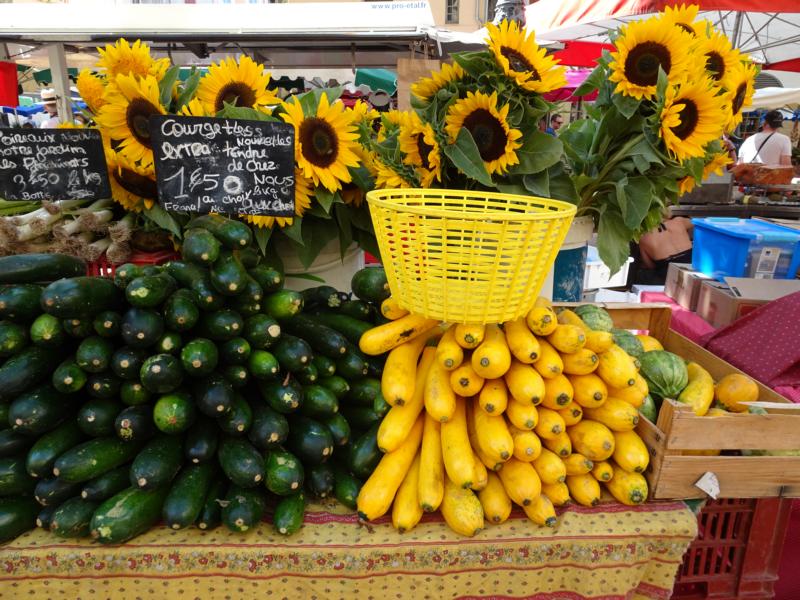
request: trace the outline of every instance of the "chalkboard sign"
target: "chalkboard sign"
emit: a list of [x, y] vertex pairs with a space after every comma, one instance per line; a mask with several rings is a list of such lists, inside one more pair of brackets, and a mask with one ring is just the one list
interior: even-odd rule
[[294, 215], [294, 127], [284, 123], [231, 119], [166, 116], [150, 116], [150, 126], [154, 152], [159, 202], [168, 211], [212, 212], [247, 215], [260, 215], [289, 217]]
[[80, 199], [94, 200], [111, 197], [107, 170], [101, 137], [99, 131], [90, 129], [30, 129], [12, 128], [0, 130], [0, 197], [9, 200], [25, 200], [30, 201]]

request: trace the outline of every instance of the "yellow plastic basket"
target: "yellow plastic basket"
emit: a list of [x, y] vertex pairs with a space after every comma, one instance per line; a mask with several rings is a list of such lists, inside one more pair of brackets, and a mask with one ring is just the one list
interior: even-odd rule
[[576, 207], [566, 202], [535, 197], [476, 191], [428, 189], [387, 189], [368, 192], [367, 197], [383, 264], [392, 293], [402, 307], [414, 313], [452, 323], [500, 323], [517, 318], [530, 310], [553, 263], [575, 214]]

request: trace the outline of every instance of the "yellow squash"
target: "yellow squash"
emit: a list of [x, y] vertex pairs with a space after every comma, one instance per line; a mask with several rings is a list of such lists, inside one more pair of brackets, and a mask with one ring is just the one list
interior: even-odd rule
[[566, 484], [570, 492], [570, 496], [579, 504], [590, 507], [596, 506], [600, 502], [601, 494], [601, 489], [597, 480], [590, 474], [566, 476]]
[[547, 338], [549, 343], [559, 352], [565, 354], [569, 354], [577, 352], [585, 346], [586, 340], [585, 330], [578, 326], [569, 324], [560, 324]]
[[697, 416], [702, 416], [707, 413], [714, 398], [714, 382], [712, 376], [700, 365], [694, 362], [689, 362], [687, 366], [688, 378], [688, 384], [678, 396], [677, 401], [689, 405]]
[[641, 438], [633, 431], [615, 432], [615, 449], [613, 454], [613, 458], [617, 465], [625, 471], [641, 473], [645, 471], [649, 463], [649, 454], [647, 448]]
[[392, 524], [401, 534], [412, 529], [418, 524], [422, 516], [423, 512], [418, 500], [418, 489], [420, 470], [420, 456], [418, 453], [398, 490], [393, 503], [392, 510]]
[[473, 482], [470, 488], [474, 491], [480, 491], [484, 489], [488, 482], [488, 471], [486, 466], [482, 462], [475, 452], [473, 452], [473, 463], [474, 467], [473, 472]]
[[579, 453], [585, 456], [594, 462], [606, 460], [612, 456], [614, 450], [615, 444], [613, 433], [604, 424], [584, 418], [582, 421], [567, 429], [567, 433], [572, 443], [573, 449]]
[[438, 343], [436, 357], [438, 362], [444, 370], [450, 371], [460, 366], [464, 358], [464, 352], [461, 346], [456, 343], [455, 334], [456, 329], [454, 325], [447, 329]]
[[572, 354], [562, 354], [563, 372], [569, 375], [585, 375], [594, 372], [597, 368], [599, 364], [599, 358], [595, 352], [587, 348], [583, 348]]
[[596, 373], [585, 375], [570, 375], [569, 379], [573, 387], [573, 400], [583, 408], [596, 407], [601, 406], [605, 401], [608, 396], [608, 386]]
[[566, 425], [563, 419], [559, 413], [553, 410], [543, 407], [538, 407], [538, 422], [535, 428], [535, 432], [541, 439], [551, 439], [555, 437], [566, 430]]
[[389, 297], [381, 303], [381, 312], [384, 317], [390, 320], [396, 320], [409, 314], [409, 311], [401, 307], [398, 301], [393, 297]]
[[514, 360], [505, 376], [505, 381], [512, 396], [515, 400], [523, 404], [530, 403], [537, 406], [542, 400], [545, 393], [545, 387], [543, 379], [536, 369], [530, 366]]
[[651, 336], [643, 334], [637, 334], [636, 336], [642, 344], [645, 352], [656, 350], [662, 350], [664, 349], [662, 345], [659, 340]]
[[438, 325], [439, 321], [412, 314], [410, 314], [393, 321], [376, 327], [365, 332], [360, 339], [359, 346], [364, 353], [375, 356], [383, 354], [400, 345], [424, 334]]
[[737, 373], [731, 373], [721, 378], [717, 383], [715, 390], [715, 397], [722, 407], [731, 412], [746, 412], [749, 407], [742, 402], [753, 402], [758, 400], [759, 390], [755, 381], [745, 375]]
[[557, 411], [564, 420], [566, 426], [574, 425], [582, 420], [583, 414], [583, 410], [579, 404], [574, 403], [566, 408]]
[[546, 495], [540, 494], [531, 504], [523, 507], [523, 510], [531, 521], [540, 526], [553, 527], [557, 524], [557, 519], [554, 506], [550, 499]]
[[573, 311], [567, 308], [560, 308], [557, 314], [557, 319], [560, 324], [567, 324], [576, 326], [582, 329], [585, 334], [591, 331], [591, 330], [579, 316]]
[[606, 351], [614, 344], [613, 335], [609, 332], [597, 330], [592, 330], [586, 334], [586, 342], [585, 347], [599, 355], [600, 354]]
[[483, 464], [489, 471], [498, 471], [502, 466], [504, 461], [496, 461], [488, 456], [481, 448], [478, 442], [475, 430], [474, 415], [473, 406], [472, 402], [465, 402], [466, 412], [467, 429], [469, 442], [474, 453]]
[[465, 400], [457, 397], [456, 408], [451, 419], [441, 425], [441, 437], [443, 458], [446, 472], [449, 479], [464, 488], [468, 488], [472, 485], [474, 473], [473, 456], [467, 429]]
[[572, 443], [567, 433], [563, 432], [549, 439], [542, 439], [542, 442], [545, 447], [562, 458], [567, 457], [572, 454]]
[[639, 414], [636, 408], [624, 401], [610, 397], [600, 407], [594, 408], [586, 408], [584, 411], [585, 418], [601, 423], [613, 431], [618, 432], [631, 431], [635, 428], [639, 421]]
[[478, 396], [479, 407], [491, 415], [500, 415], [505, 412], [508, 402], [508, 390], [504, 379], [498, 379], [486, 380]]
[[393, 406], [384, 417], [378, 429], [377, 438], [378, 447], [383, 453], [395, 451], [403, 442], [411, 429], [424, 409], [424, 387], [428, 372], [435, 359], [435, 348], [426, 347], [416, 373], [416, 391], [406, 404]]
[[505, 415], [511, 424], [520, 429], [527, 430], [531, 430], [536, 427], [539, 419], [537, 407], [529, 403], [520, 403], [512, 399], [506, 408]]
[[569, 490], [565, 483], [561, 482], [558, 482], [553, 484], [542, 484], [542, 494], [548, 497], [555, 506], [565, 506], [570, 500]]
[[417, 364], [428, 336], [421, 336], [413, 340], [402, 344], [390, 351], [385, 363], [384, 369], [381, 379], [381, 391], [384, 398], [390, 406], [402, 405], [410, 401], [414, 394], [418, 373]]
[[606, 482], [611, 480], [615, 474], [612, 465], [607, 461], [596, 461], [592, 470], [592, 475], [599, 481]]
[[645, 502], [648, 495], [648, 487], [646, 479], [642, 474], [633, 472], [628, 472], [620, 468], [614, 468], [614, 475], [612, 479], [605, 483], [606, 487], [616, 500], [627, 505], [637, 505]]
[[546, 336], [552, 333], [558, 325], [557, 317], [551, 307], [540, 306], [532, 308], [526, 316], [526, 324], [531, 331], [538, 336]]
[[514, 321], [509, 321], [504, 324], [504, 329], [507, 342], [511, 352], [517, 360], [525, 364], [530, 364], [534, 362], [539, 358], [540, 350], [540, 345], [538, 340], [528, 327], [523, 317]]
[[511, 500], [508, 496], [498, 475], [493, 472], [489, 472], [487, 484], [478, 494], [486, 520], [493, 524], [499, 524], [505, 522], [510, 515], [512, 508], [512, 504]]
[[538, 458], [532, 462], [534, 468], [539, 476], [542, 483], [553, 483], [566, 481], [567, 471], [565, 464], [559, 456], [549, 450], [544, 448]]
[[537, 473], [531, 463], [519, 461], [512, 457], [503, 466], [498, 473], [505, 489], [511, 500], [521, 506], [528, 506], [541, 492], [541, 482]]
[[648, 383], [638, 372], [635, 377], [634, 385], [621, 388], [608, 387], [608, 395], [631, 404], [635, 408], [640, 408], [649, 392]]
[[494, 379], [502, 377], [509, 369], [511, 365], [511, 353], [507, 344], [505, 335], [498, 325], [486, 325], [484, 341], [474, 351], [471, 358], [471, 363], [474, 371], [481, 377], [485, 379]]
[[454, 392], [458, 395], [466, 397], [477, 395], [483, 386], [485, 380], [476, 373], [470, 362], [466, 361], [450, 373], [450, 385]]
[[606, 384], [612, 387], [622, 388], [634, 385], [637, 372], [636, 368], [630, 356], [618, 345], [614, 344], [607, 350], [599, 355], [599, 363], [596, 373], [604, 380]]
[[396, 450], [383, 456], [375, 470], [362, 487], [357, 498], [357, 509], [360, 517], [364, 520], [373, 520], [385, 514], [391, 505], [396, 493], [418, 452], [423, 432], [423, 418], [420, 416], [408, 436], [400, 447]]
[[478, 498], [471, 489], [464, 489], [446, 478], [443, 499], [440, 510], [445, 521], [452, 530], [458, 534], [471, 537], [481, 531], [484, 526], [484, 515], [483, 508]]
[[456, 405], [456, 396], [450, 384], [450, 374], [437, 359], [429, 368], [425, 384], [424, 401], [426, 411], [436, 420], [440, 422], [445, 422], [452, 418]]
[[496, 462], [506, 461], [513, 453], [514, 447], [513, 438], [507, 427], [505, 419], [502, 415], [498, 416], [493, 416], [477, 407], [473, 406], [472, 414], [474, 419], [476, 438], [479, 446], [488, 457]]
[[542, 338], [539, 338], [540, 348], [540, 357], [534, 363], [534, 367], [543, 378], [550, 378], [555, 377], [563, 372], [563, 362], [560, 355], [551, 344]]
[[420, 473], [418, 487], [418, 503], [425, 512], [432, 512], [437, 510], [442, 500], [444, 481], [444, 467], [441, 442], [440, 423], [426, 413], [420, 453]]
[[530, 462], [536, 459], [541, 454], [542, 446], [540, 438], [532, 431], [520, 429], [510, 425], [509, 430], [514, 441], [514, 450], [513, 454], [515, 458], [524, 462]]
[[542, 406], [555, 410], [559, 410], [568, 406], [572, 403], [574, 392], [573, 387], [569, 379], [564, 374], [560, 374], [554, 377], [544, 380], [545, 389], [545, 393], [542, 400]]
[[485, 325], [479, 325], [457, 324], [455, 327], [455, 341], [464, 349], [473, 349], [478, 347], [483, 340], [485, 335]]
[[565, 466], [567, 475], [583, 475], [591, 472], [594, 466], [593, 462], [584, 456], [578, 453], [574, 453], [569, 456], [562, 459]]

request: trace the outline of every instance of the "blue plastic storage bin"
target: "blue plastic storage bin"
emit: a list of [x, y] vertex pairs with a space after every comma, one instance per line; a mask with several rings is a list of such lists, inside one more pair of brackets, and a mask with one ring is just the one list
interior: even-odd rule
[[795, 279], [800, 263], [800, 231], [763, 221], [721, 217], [693, 218], [694, 230], [692, 263], [694, 269], [721, 281], [725, 277], [738, 277], [786, 279]]

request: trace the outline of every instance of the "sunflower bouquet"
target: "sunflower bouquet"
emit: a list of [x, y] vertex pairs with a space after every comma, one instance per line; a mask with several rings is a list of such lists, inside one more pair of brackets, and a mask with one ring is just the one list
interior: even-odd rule
[[413, 111], [383, 113], [375, 136], [368, 136], [367, 125], [362, 124], [368, 162], [375, 175], [376, 188], [408, 187], [497, 190], [508, 193], [530, 194], [576, 200], [574, 189], [562, 165], [563, 147], [559, 140], [539, 130], [539, 122], [553, 107], [542, 95], [566, 84], [564, 68], [535, 43], [534, 36], [520, 29], [516, 22], [504, 21], [499, 27], [488, 23], [487, 50], [453, 54], [454, 64], [444, 64], [440, 71], [418, 81], [411, 87]]
[[629, 256], [629, 243], [659, 224], [667, 207], [713, 172], [721, 173], [730, 160], [721, 143], [722, 135], [735, 129], [742, 119], [741, 110], [751, 103], [757, 69], [747, 56], [734, 49], [727, 37], [706, 21], [697, 21], [698, 7], [681, 5], [654, 17], [624, 25], [611, 36], [616, 50], [604, 53], [595, 69], [575, 94], [579, 96], [598, 91], [597, 101], [589, 109], [587, 118], [574, 121], [559, 133], [565, 149], [566, 160], [578, 198], [578, 215], [592, 215], [597, 226], [599, 255], [614, 273]]
[[149, 222], [179, 238], [189, 214], [168, 213], [158, 205], [153, 152], [149, 126], [149, 116], [171, 114], [192, 117], [212, 117], [287, 122], [295, 127], [295, 216], [291, 218], [264, 216], [241, 217], [252, 224], [258, 245], [264, 253], [274, 232], [279, 231], [306, 267], [311, 264], [324, 246], [338, 237], [342, 255], [355, 242], [369, 251], [377, 252], [372, 226], [363, 196], [373, 185], [372, 174], [362, 163], [357, 123], [369, 113], [364, 105], [348, 108], [338, 101], [339, 90], [316, 90], [282, 102], [270, 87], [270, 76], [262, 66], [247, 56], [225, 59], [210, 66], [204, 74], [195, 69], [181, 82], [179, 66], [171, 66], [169, 59], [154, 59], [147, 44], [122, 39], [99, 50], [101, 56], [95, 71], [83, 70], [77, 79], [77, 87], [103, 137], [113, 199], [131, 213], [141, 213]]

